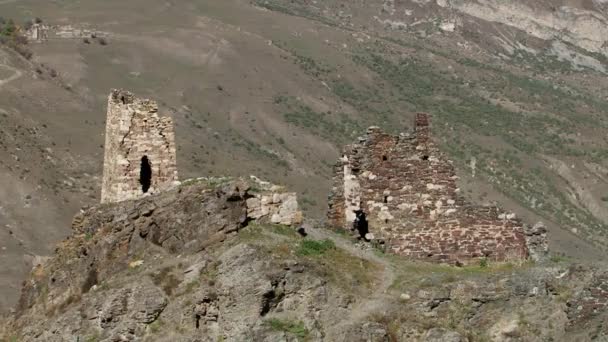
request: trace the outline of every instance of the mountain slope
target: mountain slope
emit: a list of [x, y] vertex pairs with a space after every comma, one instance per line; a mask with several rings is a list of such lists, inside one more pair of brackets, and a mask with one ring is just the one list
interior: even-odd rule
[[[1, 13], [20, 22], [38, 15], [51, 27], [48, 41], [29, 44], [34, 56], [30, 62], [2, 47], [0, 98], [2, 141], [0, 152], [0, 235], [6, 246], [2, 252], [2, 308], [14, 302], [14, 294], [35, 255], [49, 255], [54, 243], [66, 234], [73, 212], [98, 201], [102, 159], [106, 96], [110, 88], [124, 88], [158, 101], [175, 120], [180, 174], [185, 178], [207, 175], [259, 175], [297, 190], [310, 217], [323, 218], [333, 165], [343, 145], [357, 138], [369, 125], [379, 125], [391, 132], [408, 131], [415, 111], [432, 113], [435, 135], [460, 168], [462, 190], [476, 202], [498, 201], [530, 222], [546, 221], [552, 250], [582, 259], [601, 260], [607, 241], [608, 165], [606, 161], [607, 61], [601, 38], [587, 28], [606, 20], [605, 2], [564, 1], [561, 7], [546, 1], [536, 3], [480, 1], [323, 1], [238, 0], [193, 2], [151, 1], [47, 1], [19, 0], [0, 3]], [[496, 17], [505, 10], [514, 13], [513, 17]]]

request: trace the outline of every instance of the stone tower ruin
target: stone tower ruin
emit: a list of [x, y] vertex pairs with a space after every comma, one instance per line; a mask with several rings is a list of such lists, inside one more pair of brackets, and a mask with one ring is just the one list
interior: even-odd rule
[[174, 132], [173, 123], [171, 117], [159, 117], [157, 103], [147, 99], [139, 99], [129, 92], [121, 90], [112, 90], [108, 99], [103, 179], [101, 198], [101, 203], [116, 202], [137, 198], [145, 195], [154, 193], [170, 186], [178, 181]]
[[[414, 132], [397, 136], [384, 133], [377, 127], [369, 127], [366, 137], [360, 137], [358, 143], [347, 146], [335, 170], [334, 183], [329, 203], [328, 220], [330, 225], [339, 229], [353, 230], [362, 237], [383, 242], [389, 251], [410, 257], [454, 264], [466, 264], [476, 259], [485, 258], [498, 261], [525, 259], [536, 252], [535, 248], [546, 249], [546, 242], [543, 228], [526, 226], [513, 214], [507, 213], [494, 206], [480, 206], [469, 203], [460, 194], [456, 181], [457, 177], [452, 162], [445, 157], [434, 143], [430, 131], [430, 117], [422, 113], [416, 115]], [[535, 246], [530, 248], [529, 241], [534, 241]]]

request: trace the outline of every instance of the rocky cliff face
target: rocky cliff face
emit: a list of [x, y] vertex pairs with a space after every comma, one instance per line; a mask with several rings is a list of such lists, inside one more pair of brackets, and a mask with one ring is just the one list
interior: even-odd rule
[[536, 2], [485, 0], [473, 1], [451, 0], [436, 0], [439, 6], [456, 10], [462, 13], [487, 21], [500, 23], [517, 28], [534, 37], [546, 40], [560, 39], [589, 51], [608, 55], [608, 44], [606, 38], [608, 34], [608, 23], [606, 1], [599, 0], [577, 1], [534, 1]]
[[[59, 245], [54, 257], [36, 267], [24, 285], [18, 307], [0, 326], [0, 336], [9, 341], [405, 341], [524, 341], [569, 340], [586, 341], [608, 336], [606, 273], [593, 268], [574, 265], [556, 259], [544, 265], [485, 264], [458, 268], [408, 261], [399, 257], [383, 255], [370, 247], [307, 225], [305, 238], [294, 227], [262, 223], [277, 219], [271, 206], [250, 209], [250, 203], [270, 203], [284, 195], [270, 195], [257, 181], [201, 179], [167, 192], [133, 201], [97, 206], [75, 216], [72, 236]], [[257, 214], [256, 221], [248, 213]]]

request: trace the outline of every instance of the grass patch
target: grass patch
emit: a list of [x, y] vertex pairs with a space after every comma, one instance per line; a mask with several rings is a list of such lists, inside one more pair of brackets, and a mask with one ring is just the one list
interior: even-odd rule
[[323, 136], [323, 137], [340, 144], [351, 141], [357, 134], [363, 130], [359, 122], [351, 118], [346, 113], [337, 113], [329, 111], [323, 112], [318, 112], [312, 109], [312, 108], [295, 97], [282, 95], [277, 95], [274, 99], [274, 104], [279, 107], [279, 110], [283, 112], [283, 116], [286, 122], [295, 126], [305, 129], [314, 134]]
[[[471, 278], [485, 277], [497, 274], [512, 272], [517, 266], [511, 263], [491, 263], [486, 259], [481, 259], [479, 263], [461, 267], [456, 267], [447, 265], [405, 260], [402, 256], [388, 255], [386, 257], [392, 259], [393, 263], [397, 265], [397, 269], [401, 271], [391, 286], [392, 289], [403, 291], [409, 289], [421, 287], [433, 287], [443, 284], [456, 282]], [[518, 268], [526, 269], [527, 263]]]
[[227, 184], [235, 179], [228, 177], [201, 177], [199, 178], [195, 178], [186, 180], [181, 183], [181, 186], [184, 187], [190, 186], [198, 184], [203, 184], [208, 186], [214, 188]]
[[276, 225], [272, 224], [274, 225], [269, 225], [267, 226], [271, 232], [285, 236], [294, 237], [298, 236], [294, 228], [289, 226], [283, 225]]
[[555, 255], [551, 255], [550, 260], [551, 262], [555, 263], [559, 263], [568, 262], [569, 260], [569, 258], [567, 256], [554, 254]]
[[333, 242], [326, 240], [317, 242], [314, 246], [310, 245], [307, 249], [311, 254], [303, 257], [307, 259], [304, 263], [318, 272], [321, 278], [327, 279], [331, 283], [348, 293], [366, 296], [368, 293], [381, 278], [381, 272], [382, 268], [379, 264], [357, 257], [342, 249], [335, 247]]
[[84, 342], [97, 342], [101, 340], [101, 338], [97, 332], [96, 332], [91, 335], [89, 335], [84, 338]]
[[293, 227], [276, 224], [260, 224], [254, 223], [249, 225], [244, 229], [239, 232], [236, 242], [240, 243], [263, 242], [265, 246], [270, 245], [273, 241], [277, 243], [272, 243], [273, 247], [277, 247], [279, 245], [287, 243], [290, 247], [294, 247], [296, 243], [295, 239], [299, 237], [296, 231]]
[[161, 319], [157, 319], [157, 320], [150, 324], [149, 327], [151, 333], [155, 334], [159, 332], [164, 325], [164, 323]]
[[273, 318], [265, 321], [265, 323], [271, 330], [276, 331], [285, 332], [293, 335], [299, 338], [305, 339], [308, 336], [309, 332], [301, 321], [297, 321], [284, 320]]
[[284, 260], [288, 258], [298, 257], [302, 265], [316, 274], [348, 292], [364, 292], [370, 289], [378, 278], [379, 266], [373, 263], [355, 256], [336, 246], [333, 241], [328, 239], [319, 241], [300, 238], [292, 228], [279, 225], [253, 225], [241, 231], [233, 243], [253, 243], [257, 249], [272, 256], [273, 260]]
[[299, 247], [296, 252], [297, 255], [302, 256], [317, 256], [322, 255], [328, 252], [328, 251], [335, 250], [336, 246], [332, 240], [327, 239], [319, 241], [311, 240], [304, 240], [300, 243]]

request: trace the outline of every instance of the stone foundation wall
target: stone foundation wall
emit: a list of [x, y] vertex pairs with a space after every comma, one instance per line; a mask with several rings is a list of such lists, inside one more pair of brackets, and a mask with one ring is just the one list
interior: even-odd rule
[[259, 179], [254, 176], [250, 176], [250, 182], [251, 186], [248, 193], [251, 197], [246, 200], [248, 217], [262, 223], [268, 223], [288, 225], [297, 225], [303, 222], [303, 214], [298, 205], [297, 196], [296, 192], [287, 192], [284, 188]]
[[417, 114], [414, 134], [389, 135], [374, 127], [369, 128], [365, 137], [360, 138], [358, 143], [346, 147], [343, 155], [335, 170], [334, 185], [330, 199], [328, 217], [330, 225], [344, 229], [352, 229], [355, 218], [353, 211], [361, 210], [367, 219], [370, 239], [383, 240], [392, 252], [412, 257], [455, 264], [468, 262], [477, 258], [488, 258], [492, 260], [502, 260], [525, 259], [529, 256], [523, 223], [512, 214], [508, 214], [495, 207], [482, 207], [467, 203], [460, 194], [456, 182], [457, 177], [452, 163], [439, 150], [430, 137], [429, 117], [425, 114]]
[[[108, 99], [108, 108], [106, 126], [106, 136], [103, 181], [101, 199], [101, 203], [114, 202], [137, 198], [147, 193], [154, 193], [170, 186], [178, 181], [173, 123], [170, 117], [158, 117], [158, 105], [153, 101], [145, 99], [139, 99], [129, 92], [117, 90], [113, 90]], [[149, 188], [144, 190], [141, 180], [143, 157], [147, 158], [151, 171]]]

